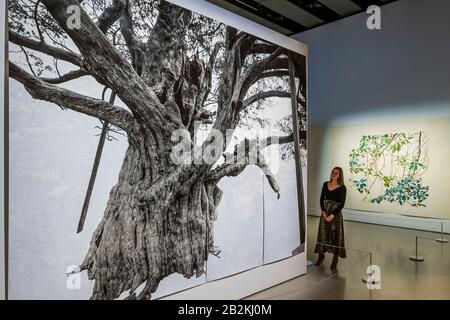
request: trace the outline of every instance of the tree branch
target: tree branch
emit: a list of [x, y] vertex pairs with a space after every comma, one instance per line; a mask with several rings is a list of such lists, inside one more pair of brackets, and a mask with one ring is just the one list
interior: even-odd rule
[[224, 46], [225, 45], [221, 42], [216, 42], [211, 52], [209, 59], [208, 64], [205, 69], [205, 76], [204, 78], [206, 89], [203, 97], [202, 106], [204, 106], [207, 100], [211, 90], [212, 84], [212, 75], [214, 68], [215, 61], [220, 48]]
[[31, 64], [28, 54], [24, 48], [22, 47], [24, 46], [20, 46], [21, 50], [24, 54], [26, 61], [30, 70], [35, 77], [36, 75], [36, 74]]
[[83, 76], [89, 75], [89, 74], [86, 70], [82, 69], [78, 69], [78, 70], [71, 71], [59, 77], [55, 78], [40, 78], [41, 80], [50, 84], [60, 84], [69, 81], [79, 78]]
[[236, 29], [228, 26], [226, 29], [226, 36], [224, 61], [222, 65], [222, 74], [219, 87], [219, 94], [217, 104], [217, 116], [213, 125], [214, 128], [223, 131], [227, 129], [234, 128], [236, 124], [234, 121], [237, 116], [237, 111], [241, 108], [242, 100], [236, 99], [237, 98], [235, 93], [240, 91], [242, 81], [241, 72], [243, 60], [245, 57], [246, 50], [252, 45], [256, 38], [243, 32], [238, 33]]
[[254, 43], [250, 49], [249, 48], [248, 54], [272, 54], [279, 46], [273, 44], [257, 42], [258, 43]]
[[108, 102], [82, 95], [60, 87], [47, 83], [36, 77], [31, 75], [15, 64], [9, 61], [9, 76], [14, 79], [23, 84], [25, 88], [33, 98], [46, 101], [65, 106], [68, 109], [107, 121], [129, 132], [131, 122], [133, 121], [132, 115], [126, 110], [110, 104]]
[[247, 166], [251, 164], [258, 166], [265, 175], [273, 191], [277, 194], [277, 198], [280, 199], [280, 188], [276, 181], [276, 180], [262, 154], [258, 153], [258, 161], [254, 163], [244, 162], [246, 163], [238, 163], [230, 164], [226, 163], [219, 167], [214, 171], [212, 171], [211, 175], [207, 177], [208, 180], [217, 181], [221, 179], [226, 176], [231, 177], [237, 176], [244, 171]]
[[166, 115], [165, 108], [160, 102], [154, 91], [151, 90], [139, 76], [133, 68], [110, 42], [100, 29], [92, 21], [86, 12], [81, 7], [81, 25], [79, 29], [71, 29], [66, 25], [67, 16], [66, 12], [69, 5], [78, 5], [78, 1], [74, 0], [42, 0], [43, 4], [59, 25], [68, 35], [79, 49], [83, 56], [83, 66], [98, 82], [102, 83], [112, 89], [128, 107], [136, 118], [148, 124], [153, 126], [154, 130], [172, 130], [174, 125], [172, 122], [168, 122], [165, 117]]
[[258, 76], [253, 83], [254, 83], [260, 80], [272, 77], [280, 77], [289, 76], [289, 72], [286, 68], [286, 70], [281, 70], [277, 69], [279, 70], [270, 70], [263, 72], [259, 75]]
[[240, 62], [241, 66], [244, 63], [245, 59], [249, 53], [250, 47], [251, 49], [257, 39], [256, 37], [247, 33], [244, 33], [244, 35], [238, 38], [236, 44], [240, 51]]
[[251, 65], [245, 72], [242, 78], [240, 87], [239, 96], [239, 100], [242, 100], [250, 87], [258, 78], [265, 70], [272, 69], [276, 69], [284, 67], [284, 63], [287, 68], [287, 58], [279, 58], [280, 55], [283, 54], [285, 49], [280, 47], [267, 57]]
[[217, 182], [222, 178], [226, 176], [237, 176], [249, 165], [253, 164], [259, 167], [265, 175], [271, 187], [280, 198], [280, 189], [273, 174], [272, 173], [262, 153], [262, 150], [267, 147], [274, 144], [283, 144], [293, 142], [293, 133], [286, 136], [271, 136], [262, 140], [258, 139], [249, 140], [245, 139], [235, 146], [235, 150], [234, 153], [224, 153], [225, 163], [219, 166], [208, 174], [207, 179], [213, 181]]
[[21, 35], [20, 34], [10, 30], [9, 33], [9, 41], [20, 46], [23, 46], [33, 50], [41, 52], [59, 59], [67, 61], [77, 66], [81, 66], [82, 57], [80, 55], [48, 45], [44, 43], [30, 39]]
[[120, 22], [120, 31], [124, 39], [130, 55], [132, 59], [132, 64], [135, 70], [140, 74], [142, 70], [142, 48], [143, 42], [139, 41], [135, 33], [133, 26], [132, 13], [131, 14], [132, 7], [132, 3], [128, 0], [119, 0], [123, 6]]
[[291, 132], [291, 134], [284, 136], [270, 136], [261, 141], [260, 146], [261, 144], [261, 148], [264, 148], [269, 146], [273, 144], [279, 144], [279, 145], [293, 142], [294, 140], [293, 134]]
[[109, 29], [122, 15], [128, 1], [120, 0], [114, 0], [113, 4], [104, 10], [103, 12], [98, 19], [97, 24], [100, 30], [104, 33], [106, 33]]
[[276, 97], [289, 98], [291, 97], [291, 93], [286, 91], [274, 90], [271, 90], [267, 91], [259, 92], [244, 100], [241, 110], [239, 110], [239, 112], [243, 110], [250, 105], [264, 99], [272, 97]]
[[40, 2], [40, 0], [38, 0], [35, 5], [33, 16], [35, 21], [36, 26], [40, 40], [41, 43], [45, 43], [44, 38], [41, 30], [40, 27], [38, 19], [38, 9]]

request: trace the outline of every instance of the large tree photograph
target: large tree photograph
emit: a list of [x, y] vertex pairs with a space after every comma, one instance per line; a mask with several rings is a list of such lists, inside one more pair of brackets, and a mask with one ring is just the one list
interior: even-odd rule
[[[293, 256], [305, 250], [305, 204], [307, 143], [306, 57], [269, 41], [163, 0], [8, 0], [9, 52], [10, 200], [11, 298], [127, 299], [150, 300]], [[67, 290], [66, 278], [81, 276], [80, 290]]]

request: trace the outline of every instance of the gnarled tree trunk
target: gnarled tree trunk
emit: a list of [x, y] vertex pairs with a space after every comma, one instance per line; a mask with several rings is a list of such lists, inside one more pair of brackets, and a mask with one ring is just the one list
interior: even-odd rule
[[[118, 182], [112, 189], [103, 218], [93, 236], [87, 256], [80, 267], [87, 270], [90, 279], [96, 280], [92, 299], [113, 299], [119, 297], [125, 290], [130, 290], [130, 298], [149, 299], [161, 280], [170, 274], [178, 273], [188, 278], [202, 275], [209, 253], [213, 251], [213, 223], [217, 216], [216, 209], [222, 193], [214, 181], [206, 178], [206, 174], [189, 165], [178, 166], [170, 165], [163, 169], [159, 163], [151, 163], [142, 148], [136, 147], [135, 141], [139, 141], [139, 145], [145, 144], [145, 135], [130, 138], [131, 143], [125, 155]], [[138, 296], [133, 292], [144, 282], [145, 286]], [[158, 176], [151, 177], [151, 173], [158, 172]]]

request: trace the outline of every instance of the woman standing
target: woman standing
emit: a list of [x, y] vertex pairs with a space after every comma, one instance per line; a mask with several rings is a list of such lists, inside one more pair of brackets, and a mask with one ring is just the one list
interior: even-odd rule
[[344, 184], [343, 170], [339, 167], [335, 167], [331, 172], [330, 177], [330, 181], [325, 182], [322, 188], [320, 200], [321, 210], [322, 210], [320, 219], [316, 246], [315, 247], [315, 253], [318, 253], [318, 257], [315, 265], [319, 265], [323, 262], [326, 252], [333, 253], [333, 258], [331, 266], [331, 269], [336, 269], [338, 261], [338, 257], [346, 258], [346, 254], [344, 240], [344, 233], [342, 211], [345, 204], [346, 196], [346, 188]]

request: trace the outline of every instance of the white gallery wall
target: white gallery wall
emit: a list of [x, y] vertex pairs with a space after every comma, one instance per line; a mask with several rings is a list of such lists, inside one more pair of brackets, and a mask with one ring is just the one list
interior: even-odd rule
[[[450, 21], [447, 16], [450, 11], [450, 1], [434, 0], [400, 0], [381, 7], [381, 30], [370, 30], [366, 27], [367, 13], [363, 13], [293, 36], [293, 38], [309, 45], [309, 117], [308, 214], [320, 213], [319, 198], [322, 183], [328, 179], [332, 166], [346, 166], [345, 161], [336, 156], [336, 145], [345, 141], [336, 141], [336, 130], [365, 126], [369, 128], [381, 123], [379, 134], [394, 132], [399, 130], [415, 132], [429, 128], [436, 121], [450, 120], [450, 64], [447, 56], [450, 51]], [[450, 232], [450, 210], [437, 205], [428, 206], [426, 212], [419, 212], [412, 207], [408, 208], [391, 205], [378, 210], [376, 205], [364, 210], [346, 209], [344, 213], [346, 219], [397, 226], [438, 231], [443, 221], [444, 231]], [[445, 158], [429, 156], [429, 167], [443, 184], [430, 187], [430, 198], [439, 193], [441, 206], [446, 197], [443, 193], [450, 178], [450, 170]], [[434, 137], [435, 153], [449, 154], [448, 131]]]

